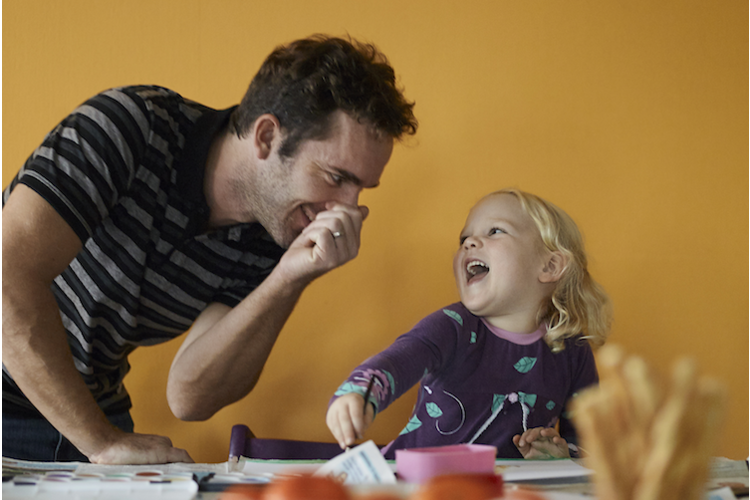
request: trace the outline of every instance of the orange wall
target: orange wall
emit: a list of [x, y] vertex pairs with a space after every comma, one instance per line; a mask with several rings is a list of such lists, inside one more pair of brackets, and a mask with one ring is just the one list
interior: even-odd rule
[[[317, 32], [350, 35], [377, 43], [389, 57], [416, 108], [421, 127], [417, 137], [397, 148], [379, 188], [362, 196], [371, 209], [358, 259], [318, 280], [306, 292], [276, 346], [255, 393], [203, 423], [182, 423], [171, 416], [165, 401], [166, 374], [180, 341], [138, 350], [131, 358], [134, 368], [126, 381], [135, 402], [136, 431], [168, 435], [200, 462], [225, 461], [231, 424], [246, 423], [260, 436], [331, 440], [323, 420], [329, 397], [354, 365], [387, 345], [427, 313], [456, 300], [450, 263], [468, 209], [482, 194], [509, 185], [532, 191], [564, 207], [578, 222], [587, 238], [593, 272], [614, 299], [616, 318], [612, 340], [663, 368], [680, 355], [695, 355], [704, 371], [721, 378], [730, 386], [731, 402], [724, 434], [715, 453], [737, 459], [748, 457], [748, 4], [740, 1], [709, 2], [668, 0], [533, 2], [502, 0], [456, 2], [427, 0], [361, 2], [348, 0], [206, 1], [196, 0], [7, 0], [3, 1], [3, 185], [7, 184], [46, 132], [81, 101], [106, 87], [156, 82], [213, 107], [225, 107], [238, 102], [261, 61], [274, 45]], [[412, 404], [410, 395], [377, 418], [371, 437], [385, 443], [405, 424]]]

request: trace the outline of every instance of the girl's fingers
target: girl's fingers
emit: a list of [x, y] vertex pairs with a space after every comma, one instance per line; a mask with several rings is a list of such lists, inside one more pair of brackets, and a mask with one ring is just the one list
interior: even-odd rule
[[348, 404], [348, 410], [350, 421], [352, 422], [352, 426], [355, 433], [355, 438], [360, 439], [364, 433], [364, 421], [362, 412], [362, 408], [357, 400]]
[[356, 432], [355, 430], [348, 412], [341, 412], [339, 420], [339, 424], [341, 428], [342, 437], [343, 441], [343, 447], [350, 446], [355, 443], [356, 437]]

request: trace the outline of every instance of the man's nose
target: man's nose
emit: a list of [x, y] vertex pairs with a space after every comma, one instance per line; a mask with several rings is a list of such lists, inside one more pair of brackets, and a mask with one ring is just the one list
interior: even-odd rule
[[358, 206], [358, 201], [362, 188], [355, 186], [348, 186], [340, 191], [339, 195], [335, 201], [352, 206]]

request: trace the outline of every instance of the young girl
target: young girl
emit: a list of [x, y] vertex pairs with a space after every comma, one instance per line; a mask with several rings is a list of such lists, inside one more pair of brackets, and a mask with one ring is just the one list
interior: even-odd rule
[[362, 437], [376, 415], [419, 381], [421, 386], [412, 417], [399, 436], [382, 450], [387, 458], [392, 458], [396, 449], [467, 443], [490, 444], [498, 448], [498, 457], [519, 458], [567, 457], [576, 452], [575, 431], [564, 407], [580, 390], [599, 381], [590, 345], [601, 346], [608, 336], [611, 316], [609, 298], [589, 274], [581, 236], [573, 220], [559, 208], [534, 195], [508, 188], [485, 196], [470, 210], [454, 260], [454, 273], [461, 301], [430, 314], [388, 348], [357, 367], [334, 395], [327, 414], [327, 425], [342, 448]]

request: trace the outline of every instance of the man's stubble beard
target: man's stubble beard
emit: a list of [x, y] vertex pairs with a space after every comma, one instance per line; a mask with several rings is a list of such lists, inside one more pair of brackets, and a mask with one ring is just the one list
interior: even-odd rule
[[262, 225], [278, 245], [284, 248], [288, 248], [297, 236], [290, 228], [291, 224], [289, 212], [291, 199], [289, 185], [287, 181], [292, 169], [291, 160], [280, 160], [273, 170], [267, 169], [256, 176], [250, 175], [251, 169], [241, 166], [238, 171], [247, 173], [241, 178], [235, 177], [230, 184], [235, 197], [242, 205], [244, 213]]

